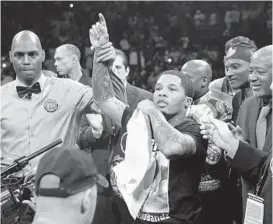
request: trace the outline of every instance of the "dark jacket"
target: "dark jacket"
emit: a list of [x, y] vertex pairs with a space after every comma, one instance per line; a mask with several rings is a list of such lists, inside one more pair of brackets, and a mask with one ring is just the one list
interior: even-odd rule
[[262, 176], [264, 176], [263, 181], [261, 182], [260, 191], [256, 192], [258, 196], [262, 197], [264, 200], [264, 219], [263, 224], [272, 224], [272, 147], [270, 147], [269, 151], [265, 152], [258, 149], [244, 142], [240, 142], [239, 147], [234, 158], [230, 162], [231, 166], [239, 173], [240, 173], [242, 177], [254, 186], [259, 182]]
[[153, 94], [152, 93], [142, 89], [134, 86], [128, 83], [127, 82], [126, 90], [127, 96], [127, 100], [130, 107], [133, 110], [137, 108], [137, 104], [141, 101], [147, 99], [152, 100], [153, 96]]
[[[239, 111], [238, 118], [236, 123], [240, 126], [245, 134], [247, 142], [253, 147], [258, 148], [257, 146], [256, 129], [256, 125], [260, 112], [261, 108], [263, 105], [263, 100], [254, 96], [247, 98], [242, 105]], [[246, 203], [247, 195], [248, 192], [253, 192], [255, 186], [254, 186], [252, 182], [249, 182], [249, 180], [243, 178], [242, 181], [242, 189], [243, 207], [243, 211], [245, 211], [245, 207]], [[271, 150], [272, 144], [272, 117], [268, 122], [268, 130], [263, 149], [262, 151], [266, 153], [267, 153]]]

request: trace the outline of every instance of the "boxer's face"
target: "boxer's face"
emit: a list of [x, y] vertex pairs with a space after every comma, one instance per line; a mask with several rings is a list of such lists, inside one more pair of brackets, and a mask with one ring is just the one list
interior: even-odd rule
[[239, 89], [243, 87], [243, 86], [247, 86], [249, 85], [248, 81], [249, 71], [249, 63], [243, 60], [237, 59], [227, 59], [224, 61], [225, 67], [225, 73], [226, 77], [228, 80], [232, 89]]
[[185, 96], [185, 92], [184, 89], [181, 84], [181, 79], [178, 77], [173, 75], [163, 74], [165, 75], [161, 75], [156, 84], [155, 89], [153, 96], [153, 101], [154, 103], [161, 112], [166, 116], [174, 116], [178, 114], [183, 113], [185, 112], [187, 107], [192, 103], [192, 99], [189, 97]]

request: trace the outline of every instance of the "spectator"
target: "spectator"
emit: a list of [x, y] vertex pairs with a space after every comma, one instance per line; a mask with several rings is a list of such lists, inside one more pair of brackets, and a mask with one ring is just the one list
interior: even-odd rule
[[197, 10], [196, 13], [193, 18], [194, 20], [194, 21], [196, 28], [198, 28], [204, 25], [205, 21], [205, 15], [202, 11], [201, 13], [201, 10]]
[[97, 173], [96, 167], [93, 160], [86, 152], [73, 148], [56, 148], [44, 155], [38, 166], [35, 179], [35, 192], [37, 196], [37, 202], [36, 213], [34, 219], [33, 224], [46, 223], [51, 224], [56, 223], [61, 223], [72, 224], [76, 223], [81, 224], [90, 224], [92, 221], [95, 213], [97, 197], [97, 188], [96, 183], [103, 187], [107, 188], [109, 185], [106, 179]]
[[211, 14], [209, 18], [209, 24], [210, 26], [214, 26], [217, 25], [217, 16], [216, 12], [215, 12], [211, 13]]
[[224, 31], [224, 35], [229, 36], [230, 36], [234, 35], [232, 34], [237, 32], [240, 20], [240, 12], [238, 11], [238, 7], [234, 4], [230, 10], [226, 11], [225, 16], [225, 21], [224, 19], [226, 26], [226, 30]]

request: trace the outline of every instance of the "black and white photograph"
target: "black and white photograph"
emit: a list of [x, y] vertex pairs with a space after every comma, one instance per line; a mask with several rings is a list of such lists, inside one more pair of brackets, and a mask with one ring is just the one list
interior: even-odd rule
[[1, 224], [258, 224], [272, 224], [272, 184], [273, 170], [272, 147], [272, 1], [8, 1], [1, 1], [1, 84], [0, 88], [1, 148]]

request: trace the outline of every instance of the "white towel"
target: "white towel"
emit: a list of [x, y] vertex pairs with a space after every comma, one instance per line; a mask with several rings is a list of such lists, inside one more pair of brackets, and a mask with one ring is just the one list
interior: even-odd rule
[[127, 136], [125, 154], [125, 159], [114, 167], [113, 170], [117, 178], [117, 185], [127, 205], [129, 211], [133, 218], [135, 219], [139, 212], [147, 197], [149, 193], [155, 176], [156, 168], [156, 163], [155, 154], [152, 150], [151, 128], [148, 119], [140, 110], [136, 110], [133, 114], [127, 125]]

